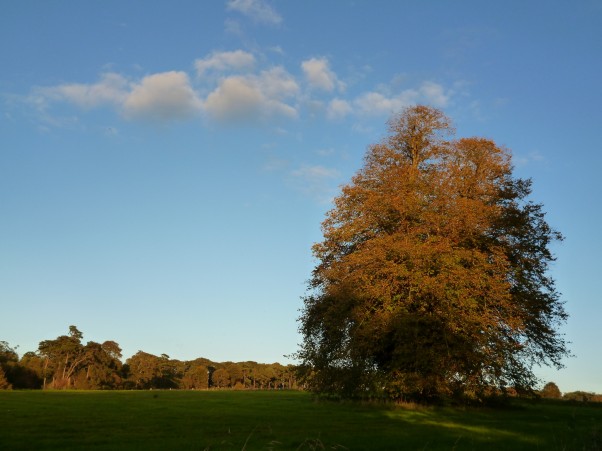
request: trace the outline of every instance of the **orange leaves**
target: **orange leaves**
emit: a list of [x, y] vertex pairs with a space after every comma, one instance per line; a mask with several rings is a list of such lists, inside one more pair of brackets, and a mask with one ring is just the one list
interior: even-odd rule
[[[364, 166], [343, 189], [322, 225], [324, 240], [312, 248], [318, 262], [311, 285], [317, 291], [307, 299], [301, 319], [304, 342], [298, 356], [322, 375], [341, 374], [329, 372], [331, 355], [344, 356], [345, 365], [378, 376], [381, 385], [389, 383], [404, 390], [464, 390], [457, 384], [528, 384], [532, 382], [531, 363], [549, 358], [555, 363], [567, 350], [551, 325], [562, 322], [566, 316], [550, 278], [546, 276], [547, 263], [552, 259], [547, 244], [561, 236], [545, 223], [541, 206], [524, 201], [530, 190], [528, 181], [513, 178], [510, 153], [485, 138], [467, 138], [445, 141], [452, 132], [449, 119], [433, 107], [410, 107], [389, 123], [391, 135], [381, 143], [369, 147]], [[356, 390], [366, 390], [365, 380], [358, 378]], [[328, 386], [337, 386], [339, 381], [329, 381]]]

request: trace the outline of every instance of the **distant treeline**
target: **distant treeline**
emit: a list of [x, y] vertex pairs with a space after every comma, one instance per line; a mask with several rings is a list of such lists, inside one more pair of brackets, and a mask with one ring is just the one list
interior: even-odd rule
[[[40, 342], [37, 351], [24, 353], [20, 358], [15, 350], [5, 341], [0, 341], [0, 389], [80, 389], [84, 390], [141, 389], [298, 389], [297, 368], [293, 365], [265, 364], [252, 361], [238, 362], [214, 362], [205, 358], [183, 361], [172, 359], [166, 354], [158, 356], [140, 351], [122, 363], [121, 347], [114, 341], [82, 343], [83, 333], [74, 326], [70, 326], [68, 334]], [[563, 394], [554, 382], [548, 382], [539, 393], [540, 397], [583, 402], [602, 402], [602, 395], [583, 391], [568, 392]], [[519, 396], [511, 388], [507, 393], [511, 396]]]
[[562, 394], [560, 390], [557, 385], [553, 382], [548, 382], [538, 393], [540, 397], [551, 399], [561, 399], [570, 401], [589, 402], [602, 402], [602, 395], [583, 391], [579, 391], [569, 392]]
[[227, 389], [297, 389], [296, 368], [292, 365], [264, 364], [251, 361], [243, 362], [214, 362], [204, 358], [187, 361], [175, 360], [164, 354], [158, 356], [140, 351], [122, 363], [121, 347], [114, 341], [82, 343], [83, 335], [75, 326], [70, 326], [68, 334], [40, 342], [37, 352], [26, 352], [20, 359], [14, 348], [4, 341], [0, 341], [0, 389], [206, 389], [210, 388]]

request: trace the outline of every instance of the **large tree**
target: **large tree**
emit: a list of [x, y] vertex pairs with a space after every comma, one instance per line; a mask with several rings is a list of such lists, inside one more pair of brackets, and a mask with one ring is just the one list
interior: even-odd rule
[[81, 389], [116, 388], [121, 382], [121, 350], [115, 341], [106, 341], [101, 344], [89, 341], [86, 345], [82, 344], [83, 334], [73, 324], [69, 329], [68, 335], [62, 335], [53, 340], [45, 340], [39, 343], [38, 355], [32, 354], [22, 361], [23, 367], [29, 369], [29, 379], [34, 378], [33, 383], [38, 374], [43, 378], [43, 388], [64, 389], [62, 388]]
[[81, 342], [83, 335], [76, 326], [69, 326], [69, 334], [60, 336], [53, 340], [45, 340], [39, 343], [38, 351], [40, 355], [44, 360], [44, 368], [43, 372], [44, 388], [72, 388], [75, 376], [78, 370], [84, 365], [86, 358], [84, 347]]
[[81, 368], [78, 372], [74, 387], [80, 389], [109, 389], [119, 387], [122, 381], [121, 349], [117, 343], [113, 341], [106, 341], [101, 344], [90, 341], [84, 346], [83, 351], [84, 358]]
[[534, 365], [547, 364], [559, 366], [568, 349], [556, 329], [567, 317], [547, 268], [554, 259], [549, 244], [563, 237], [546, 223], [541, 205], [529, 200], [531, 181], [513, 177], [510, 152], [483, 138], [454, 139], [449, 119], [439, 110], [425, 106], [409, 107], [389, 122], [389, 137], [368, 149], [363, 167], [335, 200], [322, 225], [324, 240], [312, 248], [317, 262], [299, 321], [303, 342], [298, 353], [305, 382], [314, 391], [347, 395], [372, 394], [421, 399], [445, 396], [481, 396], [489, 390], [510, 386], [529, 389], [537, 382], [533, 372]]

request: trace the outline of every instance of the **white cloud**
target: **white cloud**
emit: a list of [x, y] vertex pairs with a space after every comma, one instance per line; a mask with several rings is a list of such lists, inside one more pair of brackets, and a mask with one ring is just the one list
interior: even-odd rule
[[104, 74], [99, 82], [92, 84], [65, 84], [53, 87], [34, 88], [28, 99], [29, 103], [35, 106], [44, 121], [55, 125], [48, 110], [51, 102], [66, 101], [84, 109], [89, 109], [106, 105], [111, 105], [123, 113], [125, 117], [166, 121], [172, 120], [185, 119], [199, 112], [202, 106], [201, 102], [192, 88], [187, 73], [172, 71], [147, 76], [137, 83], [131, 82], [121, 75], [114, 73]]
[[347, 101], [339, 99], [334, 99], [329, 102], [327, 110], [327, 117], [330, 119], [340, 119], [346, 116], [351, 113], [353, 109], [352, 109], [351, 105]]
[[434, 82], [426, 81], [421, 84], [417, 89], [407, 89], [395, 95], [388, 95], [376, 91], [368, 92], [355, 99], [354, 104], [360, 113], [368, 115], [378, 115], [395, 113], [408, 106], [422, 102], [438, 107], [443, 107], [447, 105], [451, 96], [450, 91], [446, 92], [443, 86]]
[[299, 88], [296, 82], [284, 69], [277, 67], [261, 73], [259, 76], [234, 76], [223, 79], [218, 87], [207, 98], [204, 104], [205, 111], [212, 117], [221, 121], [241, 121], [261, 119], [274, 116], [297, 117], [297, 110], [284, 101], [297, 94]]
[[66, 101], [86, 109], [100, 106], [104, 104], [120, 105], [127, 96], [128, 82], [123, 76], [115, 73], [107, 73], [102, 75], [101, 80], [94, 84], [65, 84], [53, 87], [36, 88], [32, 98], [39, 105], [43, 105], [47, 100]]
[[204, 103], [204, 109], [214, 118], [222, 121], [239, 120], [252, 116], [260, 111], [261, 105], [266, 102], [261, 92], [243, 77], [231, 77], [222, 81], [219, 87], [210, 94]]
[[449, 93], [446, 95], [444, 88], [439, 84], [428, 81], [423, 82], [419, 89], [421, 94], [426, 102], [436, 107], [443, 107], [447, 106], [450, 97]]
[[396, 96], [389, 97], [377, 92], [369, 92], [364, 94], [357, 98], [354, 102], [360, 113], [368, 115], [388, 115], [398, 111], [416, 102], [419, 96], [417, 91], [413, 90], [406, 90]]
[[197, 59], [195, 62], [195, 66], [198, 76], [202, 76], [208, 70], [224, 71], [229, 70], [239, 70], [252, 68], [255, 63], [255, 57], [250, 53], [240, 50], [228, 52], [215, 52], [203, 59]]
[[[344, 86], [330, 69], [327, 58], [312, 58], [302, 62], [301, 67], [310, 89], [302, 93], [297, 79], [281, 66], [272, 67], [259, 73], [230, 74], [232, 70], [239, 71], [253, 68], [258, 62], [253, 54], [240, 50], [225, 52], [214, 52], [194, 62], [199, 78], [194, 79], [195, 89], [185, 71], [174, 71], [152, 74], [137, 80], [112, 72], [104, 73], [96, 83], [87, 84], [75, 83], [33, 88], [26, 100], [47, 124], [62, 124], [65, 120], [53, 116], [50, 108], [53, 102], [68, 102], [85, 110], [106, 105], [112, 106], [126, 118], [166, 121], [187, 119], [203, 111], [208, 117], [221, 121], [254, 121], [280, 117], [296, 118], [301, 111], [308, 116], [337, 120], [350, 116], [384, 116], [396, 113], [408, 106], [421, 103], [442, 107], [449, 105], [452, 96], [459, 91], [454, 87], [447, 89], [443, 85], [430, 81], [424, 81], [414, 88], [402, 90], [397, 80], [381, 85], [354, 98], [347, 97], [342, 93], [332, 97], [332, 91], [343, 90]], [[214, 77], [204, 77], [208, 72], [216, 72]]]
[[227, 4], [227, 9], [239, 12], [251, 18], [257, 22], [263, 23], [276, 24], [276, 25], [282, 22], [282, 17], [269, 5], [263, 0], [229, 0]]
[[301, 67], [307, 79], [311, 86], [330, 92], [334, 90], [336, 86], [340, 90], [344, 89], [344, 84], [338, 80], [336, 74], [330, 69], [328, 60], [324, 58], [316, 59], [315, 57], [302, 62]]
[[135, 85], [123, 104], [124, 113], [126, 117], [165, 121], [189, 118], [200, 110], [202, 105], [196, 94], [190, 85], [188, 75], [183, 72], [172, 71], [151, 75], [143, 78], [140, 83]]
[[297, 94], [299, 90], [299, 86], [293, 77], [282, 67], [275, 67], [262, 72], [259, 77], [256, 78], [256, 82], [260, 89], [270, 98], [282, 98], [291, 97]]

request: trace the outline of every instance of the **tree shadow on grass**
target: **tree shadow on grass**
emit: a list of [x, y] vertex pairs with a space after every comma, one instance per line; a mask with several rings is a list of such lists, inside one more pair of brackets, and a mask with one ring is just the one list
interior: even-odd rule
[[[563, 402], [555, 403], [542, 402], [533, 404], [519, 403], [510, 408], [421, 408], [410, 410], [399, 408], [382, 412], [387, 429], [407, 429], [412, 432], [405, 437], [407, 442], [394, 449], [462, 449], [563, 450], [575, 449], [584, 450], [601, 450], [600, 429], [602, 422], [602, 408], [582, 406], [572, 407]], [[389, 440], [395, 441], [397, 433], [389, 431]], [[382, 449], [387, 449], [384, 443]]]

